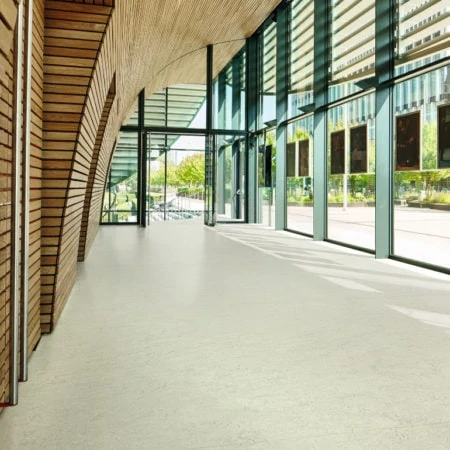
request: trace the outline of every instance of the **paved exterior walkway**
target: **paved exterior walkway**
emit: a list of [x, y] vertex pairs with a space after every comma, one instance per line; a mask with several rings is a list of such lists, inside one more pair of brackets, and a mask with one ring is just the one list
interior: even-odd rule
[[87, 261], [81, 265], [75, 290], [53, 335], [44, 337], [30, 362], [30, 381], [20, 386], [20, 406], [6, 410], [0, 417], [0, 446], [1, 450], [246, 449], [446, 449], [450, 449], [450, 277], [388, 262], [375, 261], [373, 257], [283, 232], [245, 225], [221, 225], [209, 230], [198, 221], [155, 223], [145, 230], [132, 227], [102, 227]]

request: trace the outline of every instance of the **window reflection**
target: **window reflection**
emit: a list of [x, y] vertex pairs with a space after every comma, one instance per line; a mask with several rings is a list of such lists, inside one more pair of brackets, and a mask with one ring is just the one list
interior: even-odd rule
[[374, 94], [370, 94], [329, 110], [328, 125], [328, 238], [334, 240], [359, 247], [373, 250], [375, 246], [375, 134], [374, 111]]
[[396, 115], [394, 125], [394, 251], [396, 255], [447, 267], [450, 267], [450, 227], [448, 226], [450, 218], [450, 96], [447, 88], [450, 66], [434, 71], [396, 85], [394, 94]]

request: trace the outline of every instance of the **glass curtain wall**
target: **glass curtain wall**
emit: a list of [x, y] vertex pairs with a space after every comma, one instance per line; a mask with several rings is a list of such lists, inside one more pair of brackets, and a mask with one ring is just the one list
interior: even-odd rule
[[375, 94], [369, 94], [330, 109], [328, 115], [328, 162], [328, 238], [355, 246], [375, 250], [375, 126], [374, 122], [375, 110]]
[[[317, 0], [294, 0], [283, 4], [279, 18], [289, 17], [287, 40], [275, 12], [247, 42], [247, 55], [242, 49], [243, 42], [221, 44], [214, 49], [214, 62], [223, 68], [214, 81], [214, 136], [216, 165], [217, 211], [226, 219], [245, 220], [245, 176], [251, 173], [253, 185], [248, 189], [256, 199], [251, 205], [259, 222], [274, 227], [275, 208], [286, 208], [288, 229], [368, 250], [380, 257], [397, 257], [435, 266], [450, 271], [450, 50], [450, 0], [396, 0], [393, 11], [388, 1], [329, 0], [326, 4]], [[145, 120], [148, 126], [182, 126], [179, 113], [185, 108], [192, 113], [185, 127], [205, 127], [201, 113], [204, 100], [202, 89], [189, 88], [193, 91], [184, 105], [171, 101], [171, 87], [160, 93]], [[275, 206], [277, 152], [286, 174], [286, 199]], [[277, 49], [285, 39], [289, 63], [287, 84], [282, 78], [283, 71], [277, 69]], [[114, 198], [111, 178], [105, 209], [113, 221]], [[251, 162], [240, 134], [251, 131], [248, 146], [255, 151]], [[228, 63], [224, 55], [230, 53], [229, 45], [236, 49], [235, 56]], [[286, 148], [277, 149], [277, 142], [284, 142], [284, 130], [287, 125]], [[288, 94], [285, 115], [279, 110]], [[174, 115], [165, 114], [173, 104]], [[284, 61], [284, 54], [278, 53], [278, 62]], [[197, 110], [198, 123], [191, 116]]]
[[234, 132], [245, 130], [246, 83], [246, 50], [242, 48], [217, 76], [214, 87], [215, 98], [214, 107], [214, 126], [221, 132], [215, 138], [217, 164], [216, 171], [216, 208], [218, 221], [245, 221], [245, 189], [246, 183], [245, 176], [246, 162], [245, 139]]
[[274, 128], [264, 130], [264, 131], [258, 138], [258, 203], [257, 208], [258, 222], [269, 227], [273, 227], [275, 223], [275, 191], [274, 193], [276, 166], [276, 132]]
[[330, 49], [329, 84], [328, 101], [332, 102], [363, 90], [375, 74], [375, 0], [366, 0], [362, 2], [356, 2], [352, 0], [330, 0]]
[[290, 62], [289, 69], [288, 118], [295, 117], [304, 112], [306, 113], [312, 109], [314, 100], [313, 78], [314, 70], [314, 0], [294, 0], [292, 3], [289, 48]]
[[276, 61], [277, 53], [277, 38], [276, 15], [274, 15], [265, 22], [259, 35], [258, 44], [258, 64], [257, 77], [258, 93], [257, 126], [260, 131], [258, 139], [258, 197], [257, 214], [260, 222], [266, 226], [273, 227], [275, 223], [275, 202], [276, 170], [276, 131], [274, 127], [276, 123], [276, 78], [277, 66]]
[[[181, 203], [172, 199], [174, 195], [182, 197], [184, 206], [190, 199], [196, 214], [203, 202], [204, 194], [204, 137], [192, 135], [183, 136], [175, 133], [150, 133], [152, 129], [162, 130], [169, 129], [193, 130], [204, 129], [206, 125], [206, 110], [205, 105], [206, 89], [204, 85], [184, 84], [170, 87], [157, 92], [145, 99], [143, 107], [143, 120], [147, 138], [146, 144], [147, 152], [146, 178], [142, 183], [144, 199], [143, 203], [148, 221], [155, 221], [162, 217], [167, 220], [178, 217], [174, 211]], [[139, 188], [138, 175], [139, 153], [139, 112], [136, 104], [136, 111], [132, 114], [121, 132], [111, 163], [104, 198], [104, 205], [101, 223], [138, 223], [138, 211]], [[188, 165], [192, 176], [188, 177], [185, 170]], [[189, 217], [186, 212], [182, 217]], [[170, 208], [171, 214], [166, 213]]]
[[[375, 123], [375, 94], [368, 94], [328, 108], [327, 135], [327, 171], [328, 239], [375, 251]], [[375, 1], [357, 2], [350, 0], [332, 0], [330, 7], [330, 55], [328, 99], [330, 103], [371, 90], [375, 73]]]
[[[147, 170], [148, 180], [146, 193], [147, 205], [147, 217], [149, 223], [167, 220], [191, 219], [200, 216], [204, 209], [205, 187], [205, 136], [175, 135], [160, 133], [148, 133], [148, 166]], [[170, 146], [165, 143], [172, 142]]]
[[288, 119], [304, 113], [304, 117], [289, 124], [286, 151], [286, 184], [287, 206], [287, 229], [311, 235], [313, 234], [313, 207], [314, 203], [313, 186], [313, 161], [314, 157], [313, 134], [313, 116], [307, 112], [314, 110], [314, 90], [313, 86], [314, 62], [314, 0], [294, 0], [292, 4], [289, 46], [289, 54]]
[[[145, 103], [144, 114], [144, 127], [195, 128], [202, 129], [206, 127], [206, 110], [205, 105], [206, 93], [206, 89], [205, 85], [193, 84], [179, 84], [181, 85], [172, 86], [157, 92], [148, 98]], [[134, 116], [130, 119], [137, 121]], [[137, 111], [135, 115], [137, 119]]]
[[245, 196], [246, 176], [245, 172], [246, 162], [245, 139], [239, 136], [231, 135], [217, 135], [216, 139], [217, 159], [218, 163], [217, 167], [216, 184], [216, 195], [218, 222], [232, 220], [243, 221], [245, 213]]
[[313, 208], [314, 202], [313, 179], [313, 159], [314, 155], [313, 132], [313, 115], [308, 116], [294, 122], [289, 125], [288, 130], [288, 140], [286, 152], [287, 207], [287, 229], [311, 235], [313, 235]]
[[[450, 268], [450, 65], [445, 65], [433, 71], [432, 66], [450, 56], [450, 0], [428, 2], [412, 1], [398, 3], [397, 44], [395, 66], [395, 74], [406, 78], [396, 83], [394, 90], [393, 144], [394, 196], [394, 220], [393, 253], [398, 256], [434, 265]], [[431, 65], [431, 69], [413, 77], [406, 77], [409, 72]]]

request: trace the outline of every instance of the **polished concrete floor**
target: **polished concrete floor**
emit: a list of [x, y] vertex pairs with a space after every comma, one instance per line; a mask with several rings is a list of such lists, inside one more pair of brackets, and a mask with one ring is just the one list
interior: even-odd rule
[[30, 362], [30, 381], [20, 386], [20, 404], [0, 415], [0, 450], [241, 449], [450, 449], [450, 277], [386, 261], [375, 261], [372, 256], [256, 226], [220, 225], [211, 230], [201, 225], [201, 219], [182, 222], [158, 223], [145, 230], [132, 227], [102, 227], [87, 261], [80, 265], [78, 280], [70, 300], [53, 335], [44, 337]]

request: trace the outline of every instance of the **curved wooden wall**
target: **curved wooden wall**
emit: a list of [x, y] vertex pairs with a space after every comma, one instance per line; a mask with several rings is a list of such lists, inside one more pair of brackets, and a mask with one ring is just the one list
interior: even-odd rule
[[87, 97], [95, 65], [104, 34], [111, 15], [112, 7], [95, 4], [82, 4], [65, 1], [45, 1], [44, 98], [43, 182], [42, 201], [42, 253], [43, 257], [42, 268], [44, 275], [41, 287], [41, 323], [43, 332], [50, 332], [61, 312], [75, 281], [79, 234], [86, 187], [95, 142], [90, 137], [92, 121], [88, 124], [88, 129], [82, 127], [82, 119], [88, 113], [89, 105], [93, 100]]

